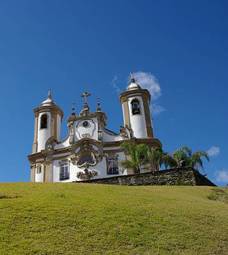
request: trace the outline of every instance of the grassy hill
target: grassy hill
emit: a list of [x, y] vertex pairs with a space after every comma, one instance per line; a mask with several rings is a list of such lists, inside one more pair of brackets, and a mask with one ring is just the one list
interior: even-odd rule
[[220, 254], [228, 254], [228, 190], [210, 187], [152, 186], [114, 186], [90, 184], [46, 184], [17, 183], [13, 184], [0, 184], [0, 254], [15, 255], [38, 254], [51, 254], [55, 255], [62, 254], [66, 255], [71, 254]]

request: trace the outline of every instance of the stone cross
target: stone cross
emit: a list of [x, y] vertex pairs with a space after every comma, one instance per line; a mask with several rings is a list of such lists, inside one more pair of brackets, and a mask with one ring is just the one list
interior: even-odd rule
[[131, 71], [129, 78], [129, 83], [133, 82], [134, 84], [136, 81], [136, 80], [133, 73]]
[[91, 94], [87, 92], [83, 92], [85, 93], [82, 93], [81, 97], [83, 97], [84, 103], [84, 105], [88, 105], [88, 97], [92, 95]]

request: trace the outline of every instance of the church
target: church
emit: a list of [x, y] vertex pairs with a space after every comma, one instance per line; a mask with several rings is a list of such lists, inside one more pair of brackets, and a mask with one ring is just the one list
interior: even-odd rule
[[[147, 89], [143, 89], [132, 76], [125, 91], [120, 94], [120, 103], [122, 108], [123, 118], [123, 123], [118, 133], [113, 132], [107, 128], [107, 117], [98, 101], [95, 111], [91, 111], [88, 101], [90, 94], [86, 92], [82, 94], [83, 100], [83, 105], [82, 110], [78, 114], [73, 110], [67, 121], [68, 134], [65, 139], [61, 139], [61, 128], [63, 116], [63, 112], [59, 106], [54, 101], [50, 92], [47, 99], [42, 102], [38, 107], [34, 109], [34, 139], [32, 147], [32, 152], [28, 157], [30, 164], [30, 174], [32, 182], [74, 182], [86, 180], [105, 178], [115, 176], [128, 175], [133, 173], [131, 169], [124, 169], [121, 165], [121, 161], [125, 160], [127, 156], [121, 146], [124, 141], [134, 140], [137, 143], [142, 143], [147, 144], [151, 147], [156, 147], [158, 148], [162, 146], [159, 140], [155, 138], [152, 125], [150, 107], [151, 95]], [[146, 168], [141, 170], [143, 173], [149, 171]]]

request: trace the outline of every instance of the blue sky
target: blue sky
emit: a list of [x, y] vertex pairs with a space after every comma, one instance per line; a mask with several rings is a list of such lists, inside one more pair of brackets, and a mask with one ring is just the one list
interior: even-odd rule
[[152, 86], [156, 111], [153, 115], [155, 134], [162, 142], [165, 150], [170, 152], [185, 144], [196, 150], [211, 150], [211, 162], [205, 164], [205, 171], [212, 180], [219, 184], [228, 184], [228, 162], [227, 158], [228, 146], [227, 140], [228, 120], [227, 104], [228, 86], [227, 70], [228, 66], [228, 32], [227, 1], [200, 0], [178, 1], [123, 0], [107, 1], [96, 0], [66, 1], [8, 1], [0, 1], [0, 112], [1, 116], [0, 135], [1, 144], [0, 149], [1, 161], [0, 182], [29, 181], [29, 167], [27, 156], [31, 151], [33, 136], [34, 118], [32, 109], [45, 99], [48, 89], [52, 89], [55, 100], [65, 112], [62, 135], [66, 135], [66, 118], [69, 116], [72, 102], [76, 103], [77, 112], [82, 106], [80, 95], [85, 89], [92, 93], [90, 104], [93, 109], [97, 97], [101, 98], [102, 106], [109, 118], [108, 127], [117, 132], [122, 122], [122, 114], [117, 92], [125, 89], [130, 72], [141, 73], [148, 86]]

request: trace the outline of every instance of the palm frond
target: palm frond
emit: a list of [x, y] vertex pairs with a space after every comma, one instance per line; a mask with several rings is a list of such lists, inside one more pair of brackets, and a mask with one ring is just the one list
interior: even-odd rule
[[184, 146], [179, 149], [187, 155], [187, 156], [191, 156], [192, 155], [192, 151], [189, 147], [185, 146]]
[[136, 164], [130, 160], [123, 160], [125, 161], [121, 161], [121, 165], [125, 168], [132, 168], [132, 169], [136, 168]]
[[125, 151], [126, 155], [128, 155], [129, 156], [127, 160], [123, 162], [123, 166], [126, 168], [132, 168], [135, 170], [141, 169], [140, 168], [140, 166], [146, 162], [146, 158], [148, 147], [146, 144], [138, 144], [134, 142], [136, 141], [126, 141], [128, 142], [124, 142], [121, 146]]
[[164, 153], [162, 159], [162, 164], [165, 166], [166, 170], [169, 166], [171, 168], [173, 167], [177, 167], [178, 165], [176, 161], [172, 156], [167, 153]]
[[208, 161], [209, 161], [209, 157], [207, 153], [203, 151], [198, 151], [194, 153], [193, 153], [191, 157], [191, 167], [198, 169], [196, 170], [203, 169], [203, 158], [207, 160]]

